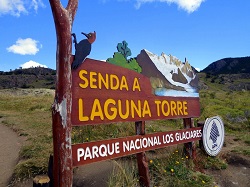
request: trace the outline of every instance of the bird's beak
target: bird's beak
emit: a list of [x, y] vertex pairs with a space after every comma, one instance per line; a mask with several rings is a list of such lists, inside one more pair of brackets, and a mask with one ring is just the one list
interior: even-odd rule
[[88, 34], [81, 32], [81, 34], [85, 35], [88, 39], [89, 38]]

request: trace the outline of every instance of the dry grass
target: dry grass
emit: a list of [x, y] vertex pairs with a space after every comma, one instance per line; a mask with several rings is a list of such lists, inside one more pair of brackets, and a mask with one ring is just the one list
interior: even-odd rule
[[48, 160], [49, 156], [52, 152], [52, 139], [51, 114], [50, 107], [52, 103], [53, 99], [53, 90], [39, 89], [28, 90], [18, 89], [11, 89], [9, 90], [0, 90], [0, 115], [3, 119], [3, 123], [11, 128], [15, 131], [21, 136], [25, 137], [25, 141], [23, 146], [20, 152], [20, 160], [15, 169], [14, 180], [18, 180], [31, 177], [38, 174], [46, 173], [47, 171]]

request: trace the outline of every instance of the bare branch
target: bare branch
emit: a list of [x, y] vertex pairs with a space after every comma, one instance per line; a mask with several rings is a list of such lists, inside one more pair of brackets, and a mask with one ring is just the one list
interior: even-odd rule
[[78, 0], [69, 0], [68, 4], [66, 8], [69, 12], [70, 11], [75, 12], [77, 10], [78, 6]]
[[68, 4], [66, 8], [66, 9], [68, 12], [70, 18], [71, 26], [72, 26], [76, 12], [77, 12], [78, 4], [78, 0], [69, 0]]

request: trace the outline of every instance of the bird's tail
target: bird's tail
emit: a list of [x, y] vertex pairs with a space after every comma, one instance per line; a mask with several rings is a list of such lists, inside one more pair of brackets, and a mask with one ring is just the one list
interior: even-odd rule
[[77, 69], [80, 64], [80, 63], [75, 60], [74, 60], [72, 64], [71, 65], [71, 69], [75, 70], [76, 69]]
[[82, 61], [78, 60], [80, 59], [75, 59], [71, 65], [71, 69], [75, 70], [76, 69], [84, 62], [86, 58]]

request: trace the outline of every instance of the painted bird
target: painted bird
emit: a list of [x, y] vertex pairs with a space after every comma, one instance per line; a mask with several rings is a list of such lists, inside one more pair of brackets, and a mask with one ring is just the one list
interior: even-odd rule
[[75, 33], [72, 34], [73, 38], [74, 38], [73, 42], [75, 45], [75, 57], [73, 62], [71, 66], [73, 70], [74, 69], [77, 69], [80, 64], [83, 63], [83, 62], [90, 53], [91, 51], [91, 45], [96, 39], [96, 33], [95, 31], [92, 33], [86, 34], [82, 32], [81, 34], [85, 35], [88, 38], [83, 40], [81, 40], [78, 44], [77, 42]]

